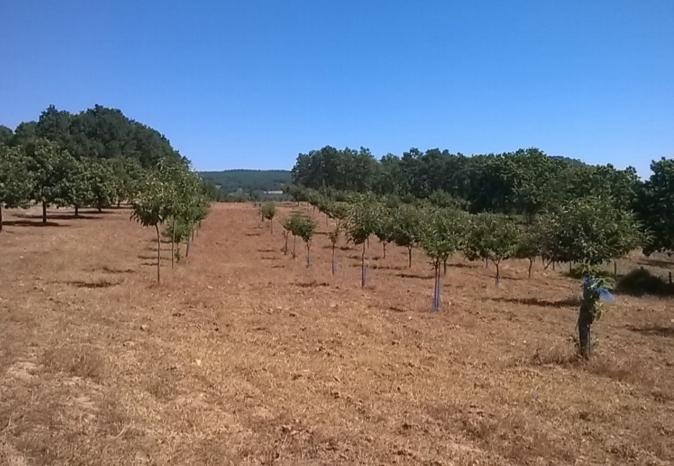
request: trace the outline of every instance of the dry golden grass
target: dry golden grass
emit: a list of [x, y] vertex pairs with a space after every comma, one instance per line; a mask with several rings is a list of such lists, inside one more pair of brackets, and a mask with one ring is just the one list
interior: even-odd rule
[[418, 250], [412, 268], [406, 269], [406, 251], [390, 246], [383, 261], [377, 241], [370, 243], [370, 285], [364, 290], [359, 289], [359, 250], [339, 248], [338, 275], [331, 277], [324, 217], [312, 248], [313, 266], [304, 267], [304, 249], [299, 242], [297, 260], [283, 255], [280, 228], [259, 227], [256, 210], [250, 205], [215, 205], [199, 234], [188, 261], [171, 270], [167, 244], [163, 245], [163, 285], [155, 286], [153, 232], [128, 221], [128, 210], [88, 213], [86, 219], [57, 218], [50, 227], [31, 226], [25, 218], [0, 233], [0, 464], [485, 464], [671, 464], [674, 460], [674, 326], [671, 299], [621, 296], [594, 327], [598, 342], [592, 362], [577, 361], [573, 349], [578, 282], [537, 265], [533, 280], [526, 279], [526, 264], [513, 261], [506, 264], [501, 288], [495, 288], [492, 269], [454, 257], [444, 280], [444, 311], [431, 315], [432, 271]]

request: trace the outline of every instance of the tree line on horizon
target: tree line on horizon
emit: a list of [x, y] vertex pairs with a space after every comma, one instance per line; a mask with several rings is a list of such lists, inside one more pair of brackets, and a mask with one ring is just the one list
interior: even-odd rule
[[520, 216], [525, 223], [530, 224], [540, 215], [588, 198], [599, 199], [607, 206], [616, 207], [620, 212], [633, 213], [644, 233], [643, 252], [674, 251], [674, 160], [662, 158], [651, 163], [652, 176], [647, 180], [641, 180], [633, 167], [618, 169], [611, 165], [592, 165], [565, 157], [549, 156], [537, 148], [521, 149], [514, 152], [468, 156], [438, 149], [430, 149], [424, 152], [413, 148], [399, 156], [390, 153], [378, 159], [367, 149], [342, 149], [327, 146], [299, 155], [291, 172], [292, 185], [315, 190], [329, 198], [338, 199], [346, 193], [370, 193], [410, 204], [425, 201], [438, 207], [452, 207], [472, 213], [486, 212]]

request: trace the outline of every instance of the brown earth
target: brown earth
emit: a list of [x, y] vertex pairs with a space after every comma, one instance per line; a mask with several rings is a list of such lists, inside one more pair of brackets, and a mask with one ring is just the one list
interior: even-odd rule
[[297, 260], [282, 254], [281, 228], [260, 227], [253, 205], [215, 205], [198, 235], [187, 263], [171, 268], [167, 244], [163, 244], [162, 285], [155, 286], [153, 231], [129, 221], [129, 210], [87, 213], [85, 219], [71, 219], [68, 211], [55, 211], [50, 225], [42, 227], [25, 212], [10, 212], [0, 239], [0, 464], [459, 464], [672, 464], [674, 460], [674, 314], [671, 299], [619, 297], [595, 326], [598, 343], [592, 363], [581, 363], [572, 358], [579, 282], [536, 264], [532, 281], [526, 278], [526, 262], [508, 261], [500, 288], [494, 285], [493, 269], [455, 257], [444, 280], [444, 310], [431, 315], [432, 271], [420, 252], [415, 250], [414, 267], [406, 269], [406, 250], [390, 246], [385, 261], [375, 240], [370, 245], [369, 287], [360, 290], [359, 249], [338, 249], [337, 277], [331, 277], [329, 242], [323, 231], [314, 240], [312, 265], [307, 269], [300, 241]]

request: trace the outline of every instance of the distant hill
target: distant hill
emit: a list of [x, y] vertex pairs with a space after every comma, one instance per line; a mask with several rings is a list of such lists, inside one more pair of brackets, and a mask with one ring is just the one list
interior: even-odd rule
[[200, 172], [200, 175], [207, 181], [218, 187], [223, 194], [238, 192], [244, 192], [277, 191], [281, 190], [284, 185], [290, 182], [290, 170], [255, 170], [237, 169], [235, 170], [211, 171]]

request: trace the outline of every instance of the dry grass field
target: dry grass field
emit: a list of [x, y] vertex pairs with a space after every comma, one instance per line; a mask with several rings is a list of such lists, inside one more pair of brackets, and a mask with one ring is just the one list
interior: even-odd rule
[[188, 261], [171, 269], [167, 243], [163, 245], [162, 285], [155, 286], [155, 232], [129, 221], [129, 210], [86, 213], [83, 219], [71, 219], [69, 211], [52, 211], [52, 223], [43, 227], [26, 212], [9, 212], [0, 239], [0, 464], [122, 465], [141, 464], [427, 464], [431, 465], [608, 464], [674, 464], [674, 299], [620, 296], [594, 327], [598, 342], [592, 362], [583, 364], [572, 358], [579, 282], [535, 264], [534, 279], [526, 279], [526, 262], [508, 261], [500, 288], [494, 287], [493, 270], [455, 257], [444, 280], [444, 311], [431, 315], [432, 270], [420, 251], [415, 251], [413, 268], [406, 268], [406, 251], [390, 246], [386, 260], [379, 258], [381, 247], [374, 240], [370, 246], [369, 287], [360, 290], [359, 249], [339, 249], [337, 276], [330, 275], [330, 251], [323, 217], [314, 243], [312, 265], [307, 269], [300, 241], [297, 260], [282, 254], [281, 228], [260, 227], [253, 205], [214, 205], [197, 238]]

